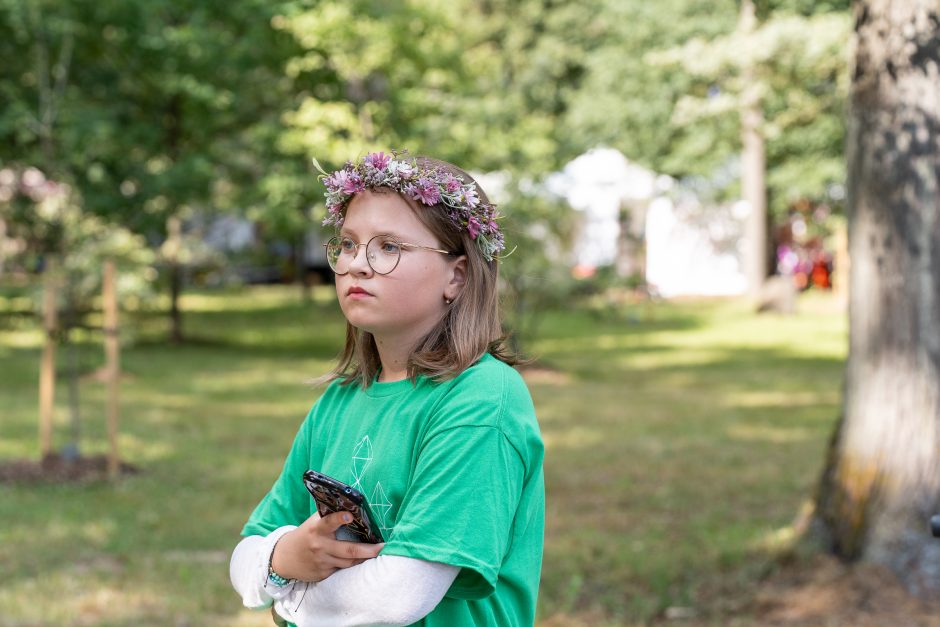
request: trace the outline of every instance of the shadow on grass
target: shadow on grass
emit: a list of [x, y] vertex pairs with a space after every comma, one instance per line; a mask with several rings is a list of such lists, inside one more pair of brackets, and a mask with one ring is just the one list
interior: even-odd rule
[[[530, 384], [546, 443], [547, 528], [545, 562], [540, 600], [542, 616], [571, 618], [556, 624], [625, 624], [656, 621], [670, 606], [690, 606], [705, 581], [717, 577], [735, 578], [761, 560], [760, 540], [790, 522], [817, 477], [825, 441], [835, 417], [841, 388], [842, 358], [838, 350], [820, 349], [813, 337], [840, 332], [838, 324], [806, 318], [756, 319], [721, 303], [657, 308], [648, 319], [631, 320], [630, 315], [597, 316], [581, 311], [549, 313], [533, 353], [564, 376], [543, 373]], [[197, 340], [177, 347], [164, 343], [166, 321], [162, 314], [141, 317], [136, 343], [122, 354], [124, 369], [133, 376], [122, 389], [122, 452], [146, 471], [111, 487], [1, 489], [0, 519], [14, 522], [0, 527], [0, 560], [17, 573], [15, 595], [0, 593], [0, 611], [26, 622], [31, 615], [17, 603], [41, 586], [65, 583], [75, 574], [65, 564], [89, 564], [82, 575], [95, 581], [104, 598], [136, 608], [126, 615], [171, 625], [177, 607], [206, 624], [237, 611], [238, 602], [228, 584], [224, 561], [250, 509], [271, 485], [300, 422], [320, 391], [303, 386], [303, 378], [329, 368], [342, 343], [343, 321], [335, 305], [254, 304], [245, 295], [232, 310], [216, 302], [184, 314], [184, 330]], [[7, 402], [0, 428], [22, 448], [34, 441], [38, 348], [5, 347], [0, 353], [0, 392]], [[60, 617], [88, 602], [112, 625], [125, 620], [94, 604], [74, 586], [49, 611]], [[104, 404], [103, 385], [89, 385], [82, 390], [89, 415], [97, 416]], [[120, 590], [153, 590], [147, 599], [123, 598]], [[165, 558], [179, 554], [214, 557], [215, 563]], [[88, 424], [90, 441], [105, 441], [102, 427]], [[102, 349], [91, 342], [81, 348], [92, 362]]]
[[[546, 484], [549, 497], [542, 604], [548, 614], [603, 617], [607, 620], [645, 623], [663, 615], [668, 607], [688, 607], [702, 581], [721, 571], [732, 578], [765, 566], [770, 558], [761, 541], [770, 533], [791, 523], [819, 477], [826, 442], [838, 415], [844, 361], [841, 357], [809, 354], [801, 347], [703, 346], [691, 350], [693, 364], [676, 344], [639, 344], [603, 350], [595, 360], [577, 362], [578, 377], [565, 384], [532, 385], [546, 444]], [[568, 522], [576, 511], [577, 525]]]

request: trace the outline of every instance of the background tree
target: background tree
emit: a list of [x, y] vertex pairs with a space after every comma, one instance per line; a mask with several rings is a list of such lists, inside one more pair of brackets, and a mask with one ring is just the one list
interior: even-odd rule
[[[55, 2], [48, 0], [1, 0], [0, 31], [11, 35], [4, 45], [7, 58], [37, 62], [4, 64], [2, 86], [7, 105], [0, 115], [0, 160], [37, 166], [76, 188], [87, 210], [144, 235], [153, 246], [162, 245], [163, 261], [171, 297], [171, 337], [179, 342], [183, 336], [179, 300], [187, 257], [196, 253], [185, 245], [186, 222], [195, 212], [236, 211], [248, 206], [266, 166], [258, 158], [277, 154], [262, 143], [277, 140], [277, 133], [265, 132], [291, 104], [292, 83], [283, 71], [293, 40], [270, 27], [278, 5], [254, 0], [231, 3], [212, 3], [153, 0]], [[55, 84], [55, 116], [46, 115], [48, 84]]]
[[693, 76], [679, 68], [648, 62], [647, 53], [679, 46], [694, 38], [709, 40], [734, 30], [737, 16], [737, 2], [733, 0], [705, 3], [688, 0], [665, 0], [656, 4], [634, 0], [598, 0], [594, 14], [593, 42], [584, 60], [584, 68], [579, 90], [567, 90], [567, 105], [563, 122], [568, 135], [579, 137], [587, 146], [606, 145], [618, 149], [630, 159], [652, 170], [677, 175], [689, 173], [711, 173], [729, 150], [729, 138], [734, 142], [734, 133], [718, 132], [710, 126], [700, 126], [692, 138], [682, 127], [670, 123], [677, 101], [694, 88]]
[[[697, 37], [675, 48], [649, 55], [650, 62], [683, 69], [691, 78], [690, 89], [678, 99], [671, 123], [683, 130], [671, 157], [673, 167], [683, 167], [690, 157], [715, 167], [715, 159], [739, 161], [733, 154], [740, 152], [740, 189], [732, 189], [752, 205], [745, 240], [745, 268], [751, 291], [756, 294], [772, 267], [768, 251], [768, 205], [778, 216], [798, 199], [826, 200], [831, 187], [845, 180], [842, 160], [843, 106], [847, 85], [847, 57], [845, 53], [850, 21], [844, 11], [828, 5], [813, 8], [809, 14], [795, 13], [789, 3], [758, 3], [743, 1], [737, 30], [708, 40]], [[710, 143], [701, 140], [724, 135], [724, 141]], [[727, 130], [736, 129], [737, 138], [725, 134]], [[758, 23], [759, 8], [764, 18]]]
[[940, 70], [940, 12], [936, 2], [925, 0], [860, 0], [855, 7], [857, 45], [851, 91], [848, 154], [848, 203], [851, 264], [850, 289], [850, 333], [843, 413], [831, 444], [818, 496], [817, 523], [831, 550], [848, 560], [865, 559], [890, 565], [913, 592], [936, 594], [940, 589], [940, 546], [928, 534], [927, 519], [940, 508], [940, 218], [940, 100], [936, 81]]
[[[535, 182], [588, 145], [565, 131], [562, 121], [571, 94], [577, 90], [591, 43], [604, 21], [583, 6], [549, 0], [514, 2], [468, 1], [381, 5], [366, 1], [326, 2], [287, 8], [273, 23], [293, 35], [303, 51], [287, 65], [288, 73], [317, 86], [304, 94], [297, 108], [285, 116], [288, 124], [280, 145], [285, 152], [306, 160], [313, 157], [333, 168], [369, 149], [407, 148], [414, 154], [432, 154], [476, 172], [499, 171], [503, 182], [495, 192], [512, 229], [507, 237], [517, 253], [507, 258], [501, 269], [511, 292], [511, 323], [518, 339], [532, 339], [539, 310], [563, 297], [570, 285], [567, 250], [571, 228], [567, 207], [535, 192]], [[313, 213], [322, 217], [322, 206]]]
[[[103, 266], [106, 260], [115, 264], [118, 270], [117, 290], [122, 298], [132, 297], [139, 300], [150, 295], [154, 279], [153, 253], [142, 237], [83, 211], [80, 200], [69, 186], [50, 180], [37, 168], [28, 168], [21, 172], [3, 167], [0, 171], [0, 221], [10, 225], [9, 237], [27, 244], [8, 262], [23, 267], [42, 267], [44, 275], [52, 275], [58, 287], [53, 305], [57, 311], [58, 328], [54, 340], [65, 348], [70, 430], [69, 438], [62, 455], [71, 460], [80, 456], [81, 427], [80, 396], [80, 377], [87, 369], [81, 364], [76, 335], [87, 337], [87, 331], [97, 334], [99, 328], [88, 322], [88, 315], [94, 310], [93, 301], [102, 294]], [[38, 284], [33, 292], [33, 309], [40, 318], [50, 280], [45, 286]]]

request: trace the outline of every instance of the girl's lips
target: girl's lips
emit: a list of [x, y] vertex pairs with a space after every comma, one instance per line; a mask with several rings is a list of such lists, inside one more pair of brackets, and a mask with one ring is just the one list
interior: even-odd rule
[[352, 287], [347, 290], [347, 297], [358, 298], [373, 296], [372, 294], [362, 288], [358, 287]]

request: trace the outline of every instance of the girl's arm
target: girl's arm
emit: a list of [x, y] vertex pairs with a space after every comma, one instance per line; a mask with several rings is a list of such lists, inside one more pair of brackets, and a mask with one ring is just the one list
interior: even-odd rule
[[256, 609], [270, 606], [273, 600], [288, 595], [293, 585], [278, 587], [268, 582], [268, 569], [269, 561], [275, 545], [282, 536], [297, 527], [284, 525], [267, 536], [252, 535], [244, 538], [234, 550], [230, 562], [230, 579], [236, 591], [242, 598], [245, 607]]
[[276, 611], [287, 620], [306, 627], [334, 627], [358, 625], [411, 625], [428, 615], [440, 602], [460, 571], [458, 567], [406, 557], [381, 555], [356, 566], [341, 570], [318, 583], [296, 584], [288, 595], [274, 602]]
[[349, 512], [337, 512], [322, 518], [316, 512], [299, 526], [287, 525], [277, 528], [266, 536], [250, 535], [240, 542], [234, 551], [230, 563], [230, 576], [233, 586], [243, 599], [243, 603], [250, 608], [267, 607], [273, 599], [281, 598], [290, 592], [291, 585], [280, 586], [268, 581], [270, 568], [283, 578], [305, 582], [319, 582], [337, 571], [376, 557], [384, 544], [377, 545], [338, 541], [334, 538], [336, 530], [351, 519]]
[[250, 536], [242, 540], [234, 551], [230, 566], [230, 574], [233, 585], [247, 607], [258, 608], [269, 606], [273, 601], [278, 614], [296, 624], [305, 626], [327, 625], [331, 626], [373, 624], [384, 625], [408, 625], [418, 621], [432, 611], [441, 600], [459, 572], [459, 567], [400, 556], [380, 556], [353, 567], [340, 570], [318, 583], [295, 582], [281, 588], [267, 582], [268, 565], [274, 546], [281, 536], [295, 528], [281, 527], [266, 537]]

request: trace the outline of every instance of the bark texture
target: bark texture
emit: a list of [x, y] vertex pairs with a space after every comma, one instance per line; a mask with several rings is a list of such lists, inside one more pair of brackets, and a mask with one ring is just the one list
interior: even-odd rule
[[940, 191], [940, 0], [863, 0], [855, 4], [857, 42], [849, 115], [848, 159], [850, 282], [850, 341], [842, 419], [832, 439], [818, 497], [817, 523], [834, 552], [847, 559], [864, 559], [889, 565], [912, 591], [923, 596], [940, 596], [940, 541], [929, 536], [928, 517], [940, 511]]
[[[741, 128], [742, 152], [742, 194], [750, 209], [746, 223], [744, 263], [749, 292], [752, 297], [758, 298], [768, 276], [768, 222], [766, 176], [766, 154], [764, 134], [764, 117], [760, 93], [760, 85], [756, 78], [753, 65], [749, 63], [743, 69], [744, 91], [742, 95]], [[753, 0], [744, 0], [741, 4], [738, 29], [744, 33], [752, 33], [757, 26], [756, 9]]]

